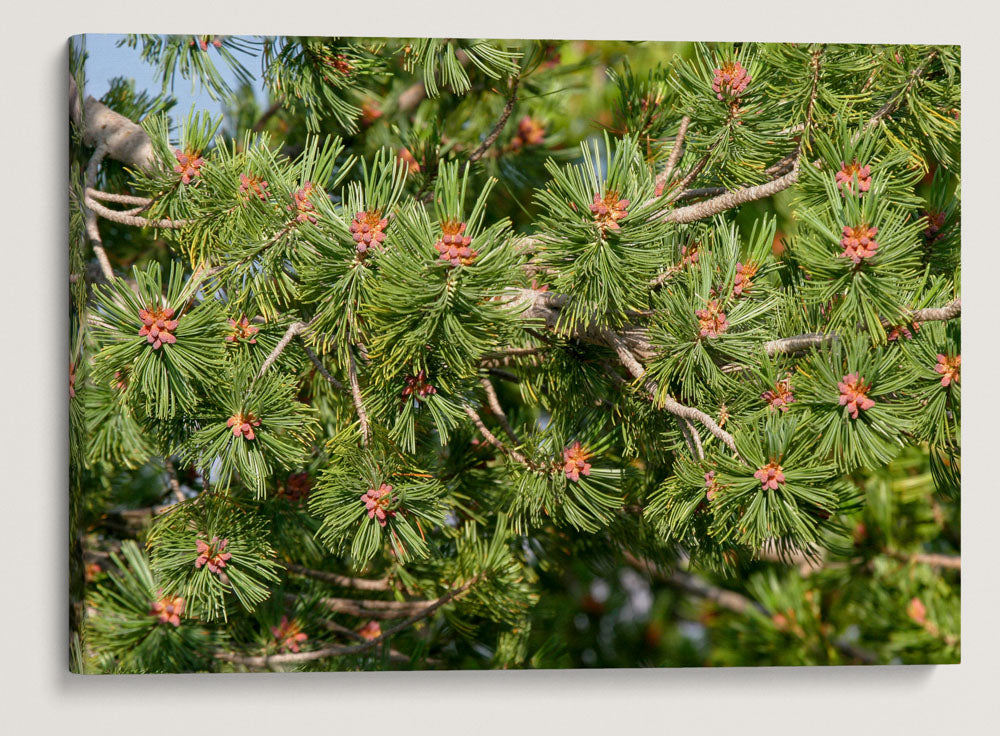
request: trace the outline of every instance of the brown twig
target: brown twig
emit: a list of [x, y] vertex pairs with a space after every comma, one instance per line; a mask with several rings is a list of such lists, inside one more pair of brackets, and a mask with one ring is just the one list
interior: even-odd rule
[[734, 439], [729, 433], [722, 429], [712, 417], [696, 408], [683, 405], [667, 394], [660, 398], [658, 388], [655, 382], [647, 378], [645, 369], [625, 345], [623, 340], [619, 338], [614, 341], [614, 347], [623, 365], [635, 379], [644, 381], [644, 388], [654, 402], [671, 413], [686, 420], [696, 421], [704, 425], [712, 434], [726, 445], [738, 459], [739, 456]]
[[164, 457], [164, 465], [168, 478], [168, 486], [179, 504], [186, 500], [179, 483], [174, 465], [169, 457]]
[[514, 432], [505, 413], [500, 404], [498, 396], [492, 383], [487, 376], [480, 376], [480, 382], [483, 387], [486, 394], [488, 403], [492, 412], [499, 422], [507, 435], [515, 445], [519, 445], [520, 441]]
[[[649, 560], [638, 558], [626, 551], [623, 556], [628, 564], [638, 570], [692, 595], [708, 600], [729, 611], [741, 615], [756, 612], [765, 616], [770, 616], [770, 612], [760, 603], [740, 593], [719, 587], [693, 574], [676, 570], [668, 573]], [[853, 644], [842, 640], [836, 640], [832, 643], [839, 651], [852, 659], [856, 659], [866, 664], [874, 664], [879, 660], [874, 653], [860, 648]]]
[[372, 591], [387, 591], [394, 588], [389, 578], [369, 579], [346, 576], [330, 572], [311, 569], [291, 562], [285, 564], [286, 570], [291, 573], [328, 583], [341, 587], [359, 590]]
[[423, 610], [433, 604], [433, 601], [409, 601], [405, 602], [374, 600], [359, 600], [343, 598], [327, 598], [320, 599], [320, 603], [332, 612], [345, 614], [361, 618], [368, 618], [382, 620], [389, 620], [403, 618]]
[[363, 401], [358, 378], [356, 364], [353, 354], [349, 352], [348, 369], [348, 375], [352, 397], [359, 420], [363, 446], [367, 446], [370, 438], [370, 428], [367, 413]]
[[663, 218], [664, 223], [685, 224], [699, 221], [749, 202], [770, 197], [790, 187], [797, 182], [799, 174], [797, 167], [787, 174], [760, 185], [747, 187], [730, 191], [724, 194], [702, 202], [672, 210]]
[[262, 132], [268, 122], [281, 108], [284, 103], [284, 97], [279, 97], [271, 103], [252, 127], [251, 132], [256, 134]]
[[307, 323], [303, 322], [294, 322], [289, 326], [281, 339], [262, 364], [257, 376], [259, 378], [270, 368], [290, 342], [307, 327]]
[[342, 391], [345, 390], [344, 385], [331, 375], [319, 358], [311, 348], [303, 342], [302, 346], [307, 355], [310, 359], [323, 378], [329, 382], [335, 388]]
[[149, 205], [154, 201], [150, 198], [107, 192], [93, 188], [91, 184], [86, 191], [89, 196], [97, 200], [113, 202], [119, 204], [128, 204], [144, 206]]
[[495, 436], [486, 426], [479, 415], [472, 406], [465, 404], [463, 408], [465, 412], [470, 418], [476, 426], [480, 433], [488, 443], [515, 461], [535, 471], [539, 471], [542, 469], [521, 453], [513, 449], [508, 447]]
[[683, 191], [675, 197], [673, 201], [685, 201], [689, 199], [695, 199], [703, 197], [712, 197], [721, 195], [729, 191], [723, 187], [706, 187], [704, 188], [696, 188]]
[[676, 136], [664, 170], [656, 179], [656, 184], [658, 188], [664, 188], [669, 181], [677, 164], [680, 160], [685, 136], [689, 125], [691, 121], [689, 116], [685, 116], [681, 119], [678, 132]]
[[469, 161], [474, 163], [477, 162], [497, 139], [505, 126], [516, 104], [517, 98], [517, 91], [520, 79], [519, 75], [511, 78], [509, 95], [503, 110], [497, 122], [490, 133], [469, 156]]
[[334, 656], [362, 654], [380, 645], [396, 634], [417, 622], [428, 617], [441, 607], [461, 596], [479, 580], [477, 577], [453, 589], [410, 617], [384, 632], [380, 637], [353, 646], [330, 646], [311, 651], [259, 656], [247, 656], [226, 652], [216, 652], [215, 657], [221, 660], [253, 667], [267, 667], [273, 664], [291, 664], [322, 659]]
[[[937, 55], [937, 51], [933, 51], [927, 57], [922, 64], [912, 71], [906, 85], [898, 94], [889, 100], [869, 119], [865, 125], [864, 130], [868, 131], [877, 126], [878, 122], [895, 111], [920, 77], [923, 75], [926, 69]], [[856, 141], [860, 136], [860, 132], [855, 134], [852, 142]]]
[[941, 554], [925, 553], [909, 553], [893, 550], [889, 550], [885, 553], [896, 559], [909, 563], [925, 564], [930, 566], [944, 569], [961, 570], [961, 557]]
[[105, 280], [110, 281], [114, 278], [114, 272], [103, 244], [99, 229], [95, 210], [88, 203], [86, 193], [96, 182], [98, 168], [106, 153], [106, 148], [103, 143], [98, 145], [90, 159], [86, 171], [86, 186], [84, 198], [84, 206], [85, 228], [93, 250], [100, 266]]
[[191, 221], [187, 220], [172, 220], [168, 219], [152, 220], [123, 212], [110, 209], [96, 201], [90, 194], [91, 190], [88, 188], [84, 200], [87, 207], [102, 218], [125, 225], [139, 227], [149, 227], [163, 229], [178, 229], [189, 225]]
[[[838, 339], [837, 333], [809, 333], [776, 339], [765, 343], [765, 349], [769, 356], [802, 352], [815, 347], [820, 347]], [[957, 299], [939, 308], [927, 308], [915, 310], [908, 310], [904, 313], [905, 319], [909, 322], [947, 321], [959, 317], [961, 313], [961, 300]], [[887, 328], [892, 325], [884, 319], [883, 323]]]

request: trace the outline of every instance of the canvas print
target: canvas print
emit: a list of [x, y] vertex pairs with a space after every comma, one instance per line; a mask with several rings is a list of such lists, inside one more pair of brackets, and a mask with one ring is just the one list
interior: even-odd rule
[[946, 45], [596, 41], [180, 35], [85, 35], [69, 40], [69, 102], [69, 658], [71, 671], [90, 674], [951, 663], [960, 662], [961, 293], [960, 288], [960, 48]]

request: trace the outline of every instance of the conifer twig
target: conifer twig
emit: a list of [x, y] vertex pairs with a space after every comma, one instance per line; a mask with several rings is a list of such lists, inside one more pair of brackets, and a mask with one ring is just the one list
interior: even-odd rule
[[616, 335], [614, 341], [614, 347], [622, 363], [635, 379], [644, 381], [644, 388], [655, 404], [659, 404], [669, 412], [684, 419], [696, 421], [702, 424], [717, 438], [721, 441], [739, 458], [734, 438], [729, 433], [722, 429], [712, 417], [696, 408], [682, 405], [666, 393], [662, 399], [658, 398], [658, 388], [655, 382], [647, 378], [645, 369], [625, 345], [623, 340]]
[[908, 553], [895, 550], [887, 550], [886, 554], [898, 560], [905, 562], [923, 564], [944, 569], [961, 570], [961, 557], [942, 554], [926, 553]]
[[164, 457], [164, 465], [168, 478], [168, 484], [172, 492], [178, 503], [182, 503], [186, 500], [179, 483], [174, 465], [169, 457]]
[[365, 409], [359, 384], [357, 373], [356, 363], [353, 354], [349, 352], [348, 359], [348, 374], [352, 397], [359, 420], [363, 446], [367, 446], [370, 436], [370, 430], [367, 413]]
[[[668, 573], [650, 560], [639, 558], [626, 550], [623, 555], [627, 563], [634, 568], [694, 596], [708, 600], [729, 611], [741, 615], [754, 611], [764, 616], [770, 617], [770, 612], [760, 603], [740, 593], [719, 587], [693, 574], [676, 570]], [[867, 664], [875, 664], [879, 660], [874, 653], [838, 638], [832, 642], [835, 648], [847, 656]]]
[[679, 193], [667, 199], [667, 203], [673, 202], [694, 180], [700, 173], [708, 163], [711, 153], [710, 149], [696, 164], [687, 175], [686, 175], [672, 188]]
[[461, 596], [480, 580], [479, 575], [444, 594], [429, 605], [398, 624], [390, 628], [377, 638], [350, 646], [331, 646], [303, 652], [256, 656], [247, 656], [224, 652], [216, 652], [215, 657], [221, 660], [253, 667], [266, 667], [272, 664], [284, 664], [310, 661], [334, 656], [360, 654], [376, 647], [401, 631], [428, 617], [440, 608]]
[[941, 321], [947, 321], [961, 316], [961, 299], [957, 299], [950, 302], [943, 307], [939, 308], [929, 308], [907, 311], [907, 317], [912, 321], [920, 322]]
[[690, 199], [696, 199], [702, 197], [714, 197], [728, 192], [724, 187], [706, 187], [702, 188], [687, 189], [675, 197], [673, 201], [682, 201]]
[[302, 347], [311, 361], [324, 379], [337, 389], [342, 391], [346, 389], [343, 384], [331, 375], [314, 351], [303, 341]]
[[480, 382], [484, 389], [491, 410], [494, 415], [507, 435], [515, 445], [519, 445], [520, 442], [513, 430], [506, 415], [501, 406], [494, 386], [487, 376], [481, 376]]
[[384, 620], [403, 618], [423, 610], [433, 604], [435, 601], [396, 601], [370, 600], [324, 597], [319, 602], [326, 608], [335, 613], [342, 613], [360, 618], [370, 618]]
[[107, 192], [93, 188], [91, 184], [85, 192], [94, 199], [104, 201], [108, 201], [120, 204], [128, 204], [145, 206], [150, 205], [153, 201], [152, 199], [143, 197]]
[[85, 194], [85, 205], [98, 215], [104, 218], [120, 224], [138, 227], [149, 227], [163, 229], [178, 229], [190, 225], [190, 220], [172, 220], [168, 219], [152, 220], [123, 212], [112, 210], [102, 205], [90, 196], [90, 188]]
[[261, 368], [258, 372], [257, 377], [261, 377], [276, 360], [292, 340], [307, 327], [307, 323], [303, 322], [294, 322], [289, 326], [281, 339], [262, 364]]
[[524, 455], [516, 450], [508, 447], [502, 442], [488, 429], [478, 413], [469, 404], [464, 404], [463, 409], [473, 422], [486, 441], [497, 449], [517, 462], [527, 467], [532, 470], [539, 470], [539, 467]]
[[709, 218], [715, 215], [743, 204], [772, 196], [794, 185], [798, 181], [799, 173], [796, 168], [788, 173], [761, 185], [746, 187], [734, 190], [705, 201], [672, 210], [663, 218], [664, 222], [679, 224], [686, 224]]
[[658, 188], [666, 186], [670, 179], [676, 166], [680, 159], [686, 132], [691, 121], [690, 116], [684, 115], [680, 122], [679, 130], [674, 140], [673, 145], [664, 170], [661, 174], [656, 177], [656, 184]]
[[497, 122], [490, 133], [469, 156], [469, 161], [474, 163], [477, 162], [497, 139], [505, 126], [515, 106], [517, 99], [517, 91], [520, 79], [519, 74], [512, 77], [508, 98], [504, 108]]
[[388, 578], [374, 579], [360, 578], [341, 575], [336, 573], [311, 569], [288, 561], [285, 565], [287, 571], [294, 574], [332, 584], [341, 587], [359, 590], [372, 591], [388, 591], [394, 587]]
[[678, 425], [693, 456], [700, 460], [704, 459], [704, 452], [702, 442], [699, 434], [696, 428], [689, 419], [683, 419], [679, 416], [674, 418], [676, 418]]
[[[912, 71], [906, 84], [900, 92], [885, 103], [866, 123], [864, 130], [868, 131], [876, 127], [880, 120], [894, 112], [898, 107], [917, 81], [924, 73], [926, 69], [937, 55], [937, 51], [932, 51], [922, 63], [917, 68]], [[855, 142], [860, 136], [860, 132], [853, 137], [852, 142]]]
[[[837, 333], [810, 333], [775, 339], [765, 343], [765, 349], [769, 356], [801, 352], [814, 347], [819, 347], [832, 342], [838, 338]], [[939, 308], [928, 308], [913, 310], [908, 310], [903, 314], [908, 322], [947, 321], [961, 316], [961, 300], [957, 299]], [[893, 326], [886, 320], [882, 320], [884, 326], [889, 327]]]
[[261, 115], [252, 127], [251, 132], [256, 134], [262, 132], [267, 123], [281, 108], [284, 103], [284, 96], [278, 96]]
[[106, 280], [110, 282], [114, 277], [114, 272], [104, 248], [97, 221], [96, 212], [88, 203], [86, 193], [96, 182], [98, 168], [106, 153], [106, 147], [102, 142], [97, 147], [90, 159], [86, 171], [86, 185], [84, 199], [84, 207], [85, 227], [93, 250]]

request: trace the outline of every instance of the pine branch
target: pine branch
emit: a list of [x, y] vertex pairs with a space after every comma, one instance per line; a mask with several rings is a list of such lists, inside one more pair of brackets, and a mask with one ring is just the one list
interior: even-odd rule
[[[810, 99], [806, 110], [803, 135], [796, 149], [792, 163], [792, 170], [787, 173], [761, 185], [746, 187], [728, 192], [703, 202], [673, 210], [667, 214], [663, 221], [678, 224], [690, 223], [709, 218], [715, 215], [743, 204], [772, 196], [791, 187], [798, 181], [803, 139], [807, 137], [811, 126], [814, 107], [817, 96], [822, 48], [813, 52], [810, 64], [812, 72], [812, 81]], [[684, 181], [683, 186], [687, 186], [690, 181]]]
[[[696, 164], [687, 175], [671, 188], [679, 193], [684, 191], [702, 171], [709, 161], [712, 149], [709, 150]], [[672, 203], [680, 194], [665, 199], [667, 204]]]
[[314, 351], [307, 345], [303, 342], [303, 348], [309, 358], [324, 379], [328, 381], [336, 389], [341, 391], [345, 390], [345, 386], [330, 374]]
[[[922, 64], [912, 71], [906, 84], [900, 92], [884, 104], [867, 122], [864, 129], [867, 131], [873, 129], [885, 117], [892, 114], [900, 105], [914, 85], [923, 75], [926, 70], [937, 55], [937, 51], [933, 51], [927, 57]], [[860, 138], [860, 133], [854, 135], [853, 142]]]
[[[832, 333], [809, 333], [777, 339], [765, 343], [765, 349], [770, 356], [796, 353], [831, 343], [838, 339], [838, 334]], [[905, 314], [908, 322], [947, 321], [961, 316], [961, 299], [956, 299], [943, 307], [908, 310]], [[888, 327], [892, 326], [888, 321], [882, 320], [884, 326]]]
[[684, 139], [691, 120], [689, 116], [685, 115], [680, 122], [679, 130], [674, 140], [672, 149], [664, 170], [656, 179], [656, 183], [657, 189], [661, 191], [670, 180], [674, 170], [681, 157]]
[[724, 187], [705, 187], [685, 190], [675, 197], [673, 201], [685, 201], [689, 199], [695, 199], [703, 197], [714, 197], [728, 192]]
[[[85, 193], [84, 202], [85, 228], [93, 250], [98, 260], [105, 280], [110, 281], [114, 278], [114, 272], [104, 247], [94, 209], [87, 204], [87, 199]], [[85, 192], [96, 183], [97, 173], [98, 168], [106, 153], [107, 149], [105, 144], [101, 143], [97, 147], [90, 159], [86, 171], [86, 177]]]
[[540, 470], [537, 466], [525, 456], [519, 452], [508, 447], [503, 443], [488, 429], [475, 409], [466, 403], [463, 407], [465, 412], [470, 418], [486, 441], [497, 449], [517, 462], [533, 470]]
[[692, 455], [700, 460], [704, 460], [704, 451], [700, 435], [695, 427], [690, 420], [679, 417], [676, 417], [678, 426]]
[[289, 326], [281, 339], [262, 364], [257, 376], [259, 379], [267, 370], [274, 363], [290, 342], [308, 326], [306, 322], [294, 322]]
[[392, 590], [394, 586], [388, 578], [370, 579], [345, 576], [335, 573], [311, 569], [298, 564], [289, 562], [284, 564], [288, 572], [346, 588], [369, 591], [385, 591]]
[[912, 310], [907, 313], [908, 318], [912, 321], [918, 322], [947, 321], [961, 316], [961, 300], [957, 299], [940, 308], [927, 308], [916, 310]]
[[760, 185], [741, 188], [699, 203], [672, 210], [663, 218], [664, 222], [679, 224], [693, 223], [713, 216], [746, 203], [766, 198], [785, 190], [789, 188], [797, 182], [799, 174], [797, 168], [787, 174]]
[[348, 357], [348, 374], [352, 397], [358, 416], [362, 438], [362, 445], [367, 447], [370, 437], [370, 430], [367, 412], [364, 405], [358, 380], [356, 363], [352, 352]]
[[257, 656], [247, 656], [224, 652], [216, 652], [215, 657], [221, 660], [253, 667], [267, 667], [273, 664], [291, 664], [317, 660], [335, 656], [361, 654], [370, 650], [385, 642], [397, 633], [430, 616], [441, 607], [457, 599], [479, 581], [478, 576], [439, 597], [429, 605], [383, 633], [380, 637], [352, 646], [331, 646], [304, 652]]
[[434, 601], [400, 601], [362, 600], [326, 597], [320, 599], [320, 603], [334, 613], [342, 613], [360, 618], [369, 618], [383, 620], [391, 620], [413, 615], [432, 605]]
[[106, 155], [132, 168], [148, 171], [154, 171], [156, 159], [149, 137], [141, 127], [127, 118], [115, 112], [91, 96], [87, 97], [81, 110], [78, 101], [78, 93], [76, 81], [71, 75], [69, 81], [70, 118], [78, 128], [82, 128], [81, 132], [83, 143], [98, 148], [103, 148]]
[[[721, 588], [693, 574], [677, 570], [667, 573], [651, 561], [637, 557], [626, 551], [623, 556], [630, 566], [650, 576], [697, 597], [708, 600], [729, 611], [743, 616], [753, 611], [769, 617], [770, 613], [762, 604], [737, 592]], [[874, 653], [842, 640], [836, 640], [832, 643], [842, 654], [867, 664], [876, 664], [879, 658]]]
[[164, 457], [164, 465], [168, 478], [168, 486], [179, 504], [186, 500], [179, 483], [174, 465], [169, 457]]
[[281, 110], [284, 101], [284, 97], [279, 97], [273, 101], [251, 128], [251, 132], [256, 134], [262, 132], [270, 119]]
[[644, 381], [643, 387], [655, 404], [660, 405], [669, 412], [684, 419], [700, 422], [717, 438], [725, 444], [738, 459], [739, 456], [734, 439], [729, 433], [722, 429], [714, 419], [705, 413], [693, 407], [689, 407], [681, 404], [668, 395], [664, 395], [662, 399], [657, 398], [658, 388], [654, 381], [645, 379], [646, 373], [645, 369], [628, 349], [619, 337], [614, 342], [614, 347], [622, 363], [635, 379]]
[[961, 557], [941, 554], [925, 553], [907, 553], [895, 550], [887, 550], [886, 554], [898, 560], [909, 563], [924, 564], [934, 567], [953, 570], [961, 570]]
[[510, 89], [507, 101], [500, 117], [491, 132], [469, 156], [469, 161], [474, 163], [478, 161], [483, 155], [496, 141], [506, 124], [515, 106], [517, 99], [517, 91], [520, 79], [520, 76], [514, 76], [511, 81]]
[[[617, 341], [622, 339], [626, 348], [640, 360], [647, 361], [655, 356], [656, 352], [649, 341], [648, 333], [642, 327], [630, 326], [617, 333], [592, 323], [578, 325], [566, 336], [583, 342], [617, 349]], [[570, 297], [551, 292], [528, 289], [513, 289], [508, 292], [511, 304], [526, 305], [521, 316], [528, 321], [542, 321], [547, 329], [557, 331], [560, 313]], [[764, 346], [769, 355], [795, 353], [828, 344], [836, 339], [836, 333], [805, 333], [799, 335], [784, 337], [768, 341]], [[961, 300], [955, 300], [940, 308], [928, 308], [906, 312], [908, 320], [921, 322], [950, 320], [961, 316]], [[652, 285], [657, 286], [667, 279], [673, 272], [668, 270], [653, 280]]]
[[483, 387], [487, 397], [488, 402], [492, 412], [499, 422], [507, 435], [515, 445], [519, 445], [520, 442], [513, 430], [506, 415], [501, 406], [493, 384], [487, 376], [482, 376], [479, 381]]
[[91, 195], [92, 190], [88, 188], [85, 193], [84, 201], [87, 207], [97, 215], [120, 224], [144, 228], [149, 227], [163, 229], [179, 229], [190, 224], [191, 220], [172, 220], [168, 219], [152, 220], [124, 212], [112, 210], [97, 202]]
[[91, 185], [86, 191], [89, 196], [96, 200], [107, 201], [120, 204], [128, 204], [146, 206], [150, 205], [154, 200], [150, 198], [107, 192], [96, 189]]

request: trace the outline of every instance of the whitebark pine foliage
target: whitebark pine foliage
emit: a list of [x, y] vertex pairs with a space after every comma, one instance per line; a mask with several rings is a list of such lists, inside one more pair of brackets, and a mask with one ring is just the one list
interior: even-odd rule
[[[70, 44], [71, 667], [84, 672], [947, 662], [959, 659], [960, 296], [959, 245], [959, 50], [954, 46], [703, 44], [143, 35], [122, 37], [160, 75], [162, 95], [139, 91], [123, 76], [99, 101], [86, 94], [84, 40]], [[225, 117], [177, 110], [169, 93], [175, 84], [196, 83], [227, 104]], [[252, 100], [255, 75], [265, 84], [272, 104], [262, 111]]]

